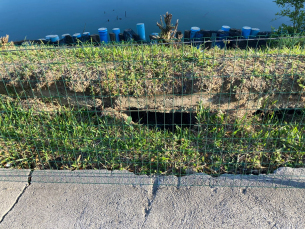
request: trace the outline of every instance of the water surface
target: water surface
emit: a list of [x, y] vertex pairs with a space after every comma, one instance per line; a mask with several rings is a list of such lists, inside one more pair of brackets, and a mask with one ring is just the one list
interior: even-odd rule
[[271, 26], [277, 27], [283, 23], [288, 23], [289, 19], [285, 18], [276, 21], [272, 21], [275, 17], [275, 13], [280, 10], [272, 0], [194, 0], [190, 1], [186, 0], [155, 0], [151, 1], [135, 0], [110, 0], [108, 1], [102, 0], [28, 0], [24, 1], [16, 0], [1, 0], [0, 7], [0, 36], [9, 34], [11, 40], [32, 39], [44, 38], [48, 34], [58, 34], [82, 32], [84, 29], [92, 33], [97, 33], [97, 29], [101, 27], [107, 27], [109, 30], [115, 27], [121, 28], [121, 31], [127, 28], [131, 28], [136, 31], [136, 23], [143, 22], [146, 28], [146, 36], [151, 33], [159, 31], [156, 22], [160, 19], [160, 15], [168, 11], [173, 14], [173, 23], [179, 18], [179, 30], [184, 30], [188, 29], [192, 26], [197, 26], [203, 29], [219, 30], [224, 23], [234, 28], [240, 28], [245, 25], [253, 27], [257, 27], [263, 30], [271, 30]]

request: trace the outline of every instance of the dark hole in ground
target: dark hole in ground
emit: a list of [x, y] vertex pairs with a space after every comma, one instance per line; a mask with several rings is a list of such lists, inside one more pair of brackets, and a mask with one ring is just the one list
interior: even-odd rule
[[146, 125], [150, 128], [157, 128], [157, 129], [174, 131], [176, 130], [176, 126], [178, 126], [182, 128], [191, 128], [196, 122], [196, 113], [179, 112], [163, 113], [165, 112], [150, 111], [140, 110], [136, 108], [130, 108], [130, 110], [126, 112], [127, 114], [128, 115], [132, 117], [132, 121], [141, 124]]
[[300, 121], [305, 119], [305, 109], [303, 108], [281, 108], [279, 109], [267, 109], [265, 110], [263, 109], [258, 110], [252, 114], [255, 115], [259, 115], [266, 120], [272, 118], [276, 118], [280, 121], [292, 122], [296, 121]]

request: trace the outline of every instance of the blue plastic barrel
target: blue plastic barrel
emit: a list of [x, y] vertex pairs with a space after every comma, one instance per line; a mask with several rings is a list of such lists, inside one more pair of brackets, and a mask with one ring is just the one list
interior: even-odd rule
[[120, 29], [118, 28], [113, 28], [112, 31], [115, 35], [117, 43], [118, 42], [121, 40], [119, 39]]
[[59, 36], [57, 35], [47, 35], [46, 38], [46, 40], [51, 42], [55, 42], [59, 41]]
[[193, 39], [195, 36], [196, 32], [200, 31], [200, 28], [198, 27], [191, 27], [190, 39]]
[[46, 35], [46, 40], [51, 42], [55, 42], [59, 41], [59, 36], [57, 35], [48, 35], [47, 37]]
[[145, 35], [145, 28], [144, 23], [138, 23], [137, 26], [137, 32], [140, 37], [141, 40], [146, 40]]
[[252, 28], [248, 26], [244, 26], [242, 29], [242, 36], [247, 39], [248, 39], [251, 33], [251, 30]]
[[90, 32], [85, 32], [81, 35], [86, 36], [90, 36]]
[[260, 30], [259, 28], [252, 28], [251, 30], [251, 34], [250, 35], [254, 37], [258, 35], [257, 34], [261, 31]]
[[59, 36], [57, 35], [53, 35], [51, 38], [51, 42], [55, 42], [59, 41]]
[[100, 38], [100, 41], [106, 43], [108, 43], [108, 33], [107, 28], [99, 28], [98, 30]]
[[221, 29], [222, 30], [226, 32], [229, 32], [230, 31], [230, 27], [231, 26], [223, 25]]
[[225, 37], [228, 36], [229, 36], [229, 32], [231, 28], [229, 27], [231, 26], [223, 25], [221, 29], [222, 30], [225, 32]]

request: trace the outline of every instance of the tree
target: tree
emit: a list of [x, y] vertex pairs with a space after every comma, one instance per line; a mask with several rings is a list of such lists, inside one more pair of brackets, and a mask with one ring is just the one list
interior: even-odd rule
[[[304, 6], [305, 0], [274, 0], [275, 3], [282, 8], [283, 8], [280, 12], [276, 13], [277, 16], [288, 17], [292, 23], [292, 26], [295, 31], [298, 30], [304, 30], [305, 26], [305, 15]], [[283, 24], [283, 26], [287, 27], [287, 25]]]

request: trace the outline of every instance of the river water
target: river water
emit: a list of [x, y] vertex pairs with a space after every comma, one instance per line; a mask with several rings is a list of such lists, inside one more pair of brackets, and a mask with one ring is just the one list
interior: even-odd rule
[[173, 25], [178, 18], [179, 24], [178, 30], [183, 31], [193, 26], [197, 26], [203, 29], [218, 30], [223, 25], [228, 25], [232, 28], [240, 28], [244, 26], [258, 27], [262, 31], [271, 30], [271, 26], [277, 27], [284, 23], [289, 23], [288, 18], [282, 18], [276, 21], [272, 21], [275, 17], [275, 13], [280, 10], [272, 0], [166, 0], [154, 0], [150, 1], [144, 0], [56, 0], [28, 0], [24, 1], [16, 0], [0, 0], [0, 37], [6, 34], [10, 35], [10, 40], [33, 39], [39, 39], [44, 37], [49, 34], [58, 34], [82, 32], [84, 30], [92, 33], [97, 33], [97, 29], [101, 27], [106, 27], [110, 30], [115, 27], [119, 27], [122, 31], [125, 29], [130, 28], [136, 31], [136, 23], [145, 23], [146, 33], [146, 37], [153, 32], [159, 32], [156, 22], [160, 20], [160, 15], [168, 11], [173, 14]]

